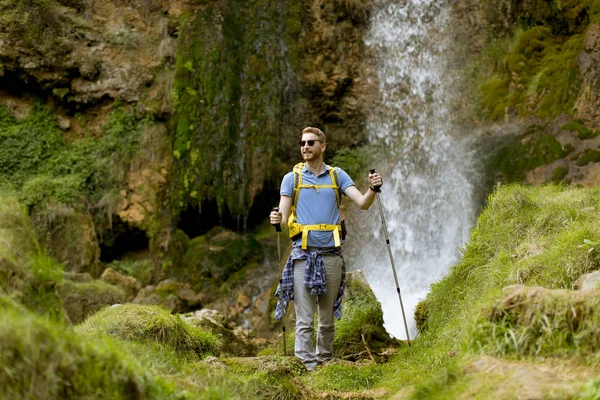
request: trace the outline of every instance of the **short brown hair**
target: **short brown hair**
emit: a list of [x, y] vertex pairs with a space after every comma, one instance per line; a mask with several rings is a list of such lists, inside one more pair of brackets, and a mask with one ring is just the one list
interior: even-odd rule
[[303, 129], [302, 134], [304, 134], [311, 133], [316, 135], [319, 141], [320, 139], [324, 144], [326, 141], [326, 137], [324, 133], [319, 129], [314, 127], [307, 127]]

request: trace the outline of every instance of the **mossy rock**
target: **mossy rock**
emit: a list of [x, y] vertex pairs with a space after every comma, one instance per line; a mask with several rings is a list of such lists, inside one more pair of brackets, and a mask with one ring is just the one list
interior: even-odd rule
[[30, 221], [24, 210], [13, 196], [0, 193], [0, 241], [2, 245], [0, 249], [0, 294], [10, 295], [33, 311], [60, 320], [64, 320], [64, 313], [61, 301], [57, 295], [56, 286], [62, 279], [63, 273], [62, 266], [46, 255], [41, 249]]
[[76, 327], [77, 332], [89, 336], [108, 335], [120, 338], [124, 340], [142, 342], [149, 341], [167, 345], [178, 351], [193, 352], [199, 356], [214, 355], [219, 354], [220, 342], [214, 334], [199, 329], [186, 322], [179, 315], [171, 315], [169, 311], [157, 306], [127, 304], [105, 308], [86, 320], [83, 324]]
[[85, 282], [81, 283], [64, 280], [58, 285], [58, 293], [64, 305], [65, 311], [71, 322], [75, 324], [81, 323], [89, 316], [106, 306], [124, 302], [127, 296], [126, 292], [118, 286], [112, 285], [100, 280], [96, 280], [91, 282]]
[[590, 139], [595, 137], [600, 134], [600, 130], [594, 131], [586, 127], [579, 122], [575, 121], [563, 125], [561, 129], [577, 133], [577, 137], [582, 140]]
[[370, 287], [362, 271], [358, 270], [347, 274], [346, 290], [342, 304], [343, 310], [343, 318], [335, 323], [334, 349], [334, 355], [339, 358], [365, 353], [367, 345], [369, 351], [375, 352], [387, 347], [398, 346], [400, 342], [390, 337], [384, 327], [383, 312], [380, 303]]
[[135, 298], [132, 302], [136, 304], [149, 305], [158, 305], [173, 312], [183, 313], [201, 308], [201, 301], [200, 296], [193, 291], [188, 283], [182, 283], [172, 279], [168, 279], [161, 282], [156, 286], [150, 285], [140, 290]]
[[221, 354], [228, 356], [247, 357], [256, 355], [256, 346], [249, 342], [244, 341], [234, 334], [234, 332], [225, 325], [226, 321], [217, 311], [204, 309], [184, 316], [185, 320], [194, 326], [203, 330], [211, 332], [220, 338], [221, 342]]
[[589, 163], [598, 162], [600, 161], [600, 150], [594, 149], [586, 149], [578, 158], [576, 162], [577, 165], [582, 166], [589, 164]]
[[[174, 277], [182, 281], [189, 282], [194, 290], [209, 292], [214, 291], [233, 274], [248, 265], [260, 262], [263, 258], [262, 245], [253, 236], [241, 237], [221, 233], [214, 237], [216, 243], [203, 236], [192, 239], [184, 256], [182, 265], [175, 267]], [[225, 236], [232, 240], [223, 240]]]
[[34, 398], [39, 399], [72, 399], [91, 398], [119, 399], [148, 398], [153, 392], [156, 396], [158, 387], [148, 375], [144, 374], [139, 366], [120, 351], [111, 342], [82, 337], [66, 327], [35, 315], [4, 296], [0, 296], [0, 363], [3, 367], [0, 371], [0, 392], [3, 398], [10, 399]]
[[494, 162], [498, 165], [498, 169], [504, 181], [509, 182], [523, 180], [526, 172], [534, 169], [539, 166], [544, 165], [565, 157], [573, 149], [566, 146], [564, 148], [557, 139], [552, 135], [545, 133], [540, 133], [530, 130], [521, 136], [510, 139], [508, 143], [498, 153]]

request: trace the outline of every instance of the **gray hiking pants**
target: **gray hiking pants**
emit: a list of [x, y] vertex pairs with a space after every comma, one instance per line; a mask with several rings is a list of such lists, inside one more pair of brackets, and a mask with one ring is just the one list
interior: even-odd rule
[[[333, 305], [338, 295], [341, 282], [341, 275], [343, 263], [342, 257], [335, 255], [323, 255], [326, 274], [327, 294], [318, 296], [319, 300], [317, 305], [317, 296], [310, 295], [310, 290], [304, 287], [304, 272], [307, 260], [294, 260], [294, 297], [296, 316], [295, 355], [310, 369], [314, 368], [317, 362], [321, 363], [333, 359], [334, 325]], [[316, 354], [313, 342], [314, 322], [314, 313], [318, 308], [318, 324]]]

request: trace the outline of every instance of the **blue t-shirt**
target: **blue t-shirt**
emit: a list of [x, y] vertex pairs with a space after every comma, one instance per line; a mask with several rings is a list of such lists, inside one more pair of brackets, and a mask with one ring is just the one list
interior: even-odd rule
[[[340, 221], [340, 213], [337, 204], [336, 189], [330, 188], [305, 188], [299, 189], [298, 200], [296, 207], [297, 222], [303, 225], [316, 224], [338, 224]], [[302, 183], [306, 184], [323, 185], [329, 185], [333, 184], [329, 173], [330, 167], [325, 164], [325, 170], [318, 176], [314, 175], [304, 164], [302, 175]], [[333, 233], [330, 231], [309, 231], [308, 236], [308, 246], [317, 247], [334, 247]], [[283, 196], [292, 197], [294, 186], [294, 173], [290, 172], [284, 176], [281, 186], [280, 193]], [[342, 193], [349, 187], [354, 185], [353, 181], [347, 173], [341, 169], [336, 167], [338, 174], [339, 185]], [[301, 236], [295, 240], [296, 245], [301, 245]]]

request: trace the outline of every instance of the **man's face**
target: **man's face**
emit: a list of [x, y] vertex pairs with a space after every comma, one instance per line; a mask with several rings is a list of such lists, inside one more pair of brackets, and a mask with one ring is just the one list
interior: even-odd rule
[[[316, 135], [312, 133], [304, 133], [302, 137], [301, 141], [305, 141], [304, 146], [301, 146], [301, 151], [304, 161], [311, 161], [318, 160], [321, 155], [325, 149], [326, 145], [320, 141]], [[314, 144], [311, 146], [309, 146], [309, 141]]]

